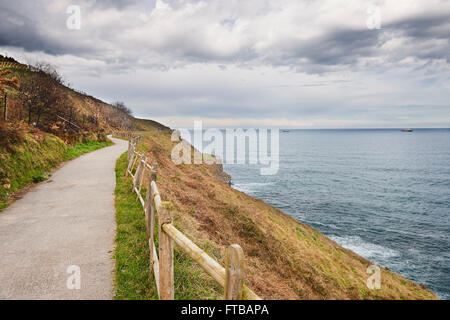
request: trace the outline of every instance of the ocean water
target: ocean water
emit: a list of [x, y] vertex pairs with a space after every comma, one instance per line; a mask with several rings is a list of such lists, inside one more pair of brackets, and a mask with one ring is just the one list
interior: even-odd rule
[[224, 165], [224, 169], [232, 176], [233, 187], [255, 197], [259, 198], [291, 215], [300, 221], [311, 225], [343, 246], [376, 263], [419, 283], [423, 283], [444, 299], [450, 299], [450, 129], [418, 129], [411, 133], [404, 133], [397, 129], [381, 129], [377, 130], [292, 130], [280, 133], [280, 168], [278, 174], [271, 176], [261, 176], [258, 165]]

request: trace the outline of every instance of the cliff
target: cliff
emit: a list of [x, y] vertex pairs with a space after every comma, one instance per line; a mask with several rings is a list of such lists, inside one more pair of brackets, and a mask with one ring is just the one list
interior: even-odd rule
[[230, 187], [228, 183], [217, 179], [221, 166], [195, 165], [175, 165], [171, 159], [171, 150], [175, 143], [171, 141], [170, 133], [144, 133], [144, 148], [150, 162], [158, 162], [158, 186], [163, 201], [170, 201], [173, 205], [175, 216], [175, 224], [191, 239], [203, 249], [223, 263], [224, 248], [230, 244], [239, 243], [245, 251], [248, 286], [261, 296], [268, 299], [438, 299], [434, 293], [419, 285], [385, 268], [381, 268], [381, 289], [369, 289], [366, 284], [369, 275], [366, 271], [371, 262], [342, 247], [313, 228], [298, 221], [261, 200], [253, 198]]

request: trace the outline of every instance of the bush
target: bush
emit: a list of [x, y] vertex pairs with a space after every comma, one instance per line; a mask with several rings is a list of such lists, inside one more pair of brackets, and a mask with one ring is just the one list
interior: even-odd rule
[[24, 131], [22, 127], [8, 123], [2, 122], [0, 122], [0, 147], [6, 148], [6, 149], [10, 151], [14, 149], [14, 145], [23, 142], [24, 138]]
[[38, 183], [46, 180], [48, 179], [42, 174], [34, 176], [33, 175], [32, 179], [34, 183]]

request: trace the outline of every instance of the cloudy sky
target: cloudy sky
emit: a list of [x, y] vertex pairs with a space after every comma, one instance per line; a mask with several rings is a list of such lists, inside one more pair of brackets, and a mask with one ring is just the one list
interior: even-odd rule
[[[38, 0], [34, 1], [0, 0], [0, 53], [12, 56], [23, 62], [47, 61], [53, 63], [73, 86], [108, 102], [122, 100], [140, 117], [152, 118], [174, 127], [191, 127], [194, 120], [203, 120], [206, 126], [272, 126], [313, 128], [328, 127], [450, 127], [450, 0], [387, 0], [383, 1], [301, 0], [83, 0]], [[78, 21], [77, 7], [81, 13]]]

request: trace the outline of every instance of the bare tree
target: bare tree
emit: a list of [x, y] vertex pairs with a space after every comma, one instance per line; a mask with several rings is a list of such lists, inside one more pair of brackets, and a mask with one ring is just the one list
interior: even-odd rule
[[8, 101], [6, 89], [11, 88], [9, 89], [15, 88], [15, 89], [19, 88], [20, 84], [19, 79], [15, 77], [9, 78], [8, 76], [13, 72], [9, 70], [4, 70], [6, 71], [0, 71], [0, 95], [5, 97], [4, 98], [4, 120], [7, 121], [7, 114], [8, 112], [7, 99]]
[[122, 102], [116, 102], [112, 104], [102, 104], [100, 110], [105, 120], [110, 126], [117, 127], [129, 130], [133, 128], [134, 124], [134, 119], [132, 115], [132, 111]]
[[55, 66], [45, 62], [39, 62], [35, 64], [31, 67], [37, 72], [45, 75], [49, 78], [53, 80], [56, 84], [60, 85], [64, 85], [64, 81], [62, 77], [58, 72]]
[[20, 89], [21, 94], [20, 96], [24, 107], [28, 109], [28, 123], [32, 123], [32, 114], [34, 114], [36, 126], [39, 126], [42, 116], [45, 115], [49, 118], [53, 118], [63, 106], [65, 98], [64, 91], [60, 89], [62, 88], [62, 79], [54, 68], [47, 64], [42, 63], [34, 66], [33, 71], [26, 75], [23, 80]]
[[132, 110], [126, 106], [124, 102], [118, 101], [113, 103], [112, 102], [112, 106], [116, 108], [118, 110], [130, 116], [132, 116]]

